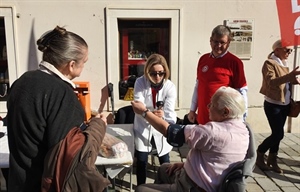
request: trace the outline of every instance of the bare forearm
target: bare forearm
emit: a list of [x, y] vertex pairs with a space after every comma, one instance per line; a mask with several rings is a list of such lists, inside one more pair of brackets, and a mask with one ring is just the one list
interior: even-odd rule
[[144, 117], [154, 128], [165, 136], [166, 136], [167, 132], [167, 129], [169, 125], [169, 123], [165, 121], [161, 118], [157, 116], [152, 112], [148, 110], [147, 109], [145, 105], [142, 102], [138, 101], [132, 101], [131, 103], [134, 111], [136, 114], [144, 116]]
[[167, 133], [167, 129], [169, 125], [169, 123], [158, 117], [154, 114], [151, 112], [147, 112], [147, 114], [145, 118], [155, 129], [161, 133], [166, 137]]

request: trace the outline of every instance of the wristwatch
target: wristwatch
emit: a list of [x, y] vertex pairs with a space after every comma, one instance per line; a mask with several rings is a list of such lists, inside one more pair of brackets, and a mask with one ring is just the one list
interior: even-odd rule
[[149, 112], [149, 109], [147, 109], [142, 113], [142, 117], [145, 118], [146, 118], [147, 112]]

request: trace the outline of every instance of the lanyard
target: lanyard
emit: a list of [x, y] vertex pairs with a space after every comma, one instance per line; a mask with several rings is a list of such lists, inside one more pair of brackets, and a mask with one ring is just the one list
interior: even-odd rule
[[151, 87], [152, 94], [153, 106], [154, 110], [156, 107], [156, 97], [158, 100], [158, 94], [159, 96], [158, 91], [159, 93], [159, 89], [158, 89]]

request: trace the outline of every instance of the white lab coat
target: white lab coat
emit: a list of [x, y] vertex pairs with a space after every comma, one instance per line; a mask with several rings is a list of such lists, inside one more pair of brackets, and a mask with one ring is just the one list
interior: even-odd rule
[[[140, 115], [135, 115], [134, 124], [135, 142], [135, 146], [136, 150], [143, 152], [151, 152], [152, 148], [150, 141], [151, 141], [152, 135], [156, 144], [157, 152], [159, 157], [164, 155], [168, 153], [172, 150], [172, 146], [168, 144], [165, 137], [154, 128]], [[176, 88], [174, 84], [169, 80], [165, 80], [163, 87], [159, 90], [156, 96], [156, 101], [164, 101], [164, 105], [163, 109], [164, 113], [164, 119], [168, 122], [172, 124], [176, 124], [177, 116], [175, 110], [175, 104], [177, 96]], [[150, 82], [143, 75], [136, 80], [134, 88], [134, 100], [142, 101], [151, 112], [156, 108], [153, 105], [151, 86]]]

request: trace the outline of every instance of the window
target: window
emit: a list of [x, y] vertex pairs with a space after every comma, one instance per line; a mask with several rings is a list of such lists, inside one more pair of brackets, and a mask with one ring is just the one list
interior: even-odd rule
[[15, 45], [13, 26], [13, 12], [12, 8], [1, 8], [0, 6], [0, 112], [7, 112], [6, 106], [7, 96], [6, 94], [13, 81], [17, 78], [16, 62]]
[[[178, 77], [179, 55], [179, 9], [146, 9], [106, 8], [106, 29], [107, 45], [106, 49], [107, 53], [107, 71], [108, 83], [111, 83], [115, 85], [114, 94], [120, 100], [115, 100], [114, 104], [116, 108], [119, 108], [128, 105], [128, 101], [123, 101], [118, 88], [120, 81], [125, 80], [132, 74], [140, 75], [143, 70], [139, 65], [144, 64], [144, 56], [148, 54], [146, 48], [153, 46], [149, 50], [160, 49], [162, 55], [166, 56], [166, 58], [170, 67], [171, 76], [171, 80], [176, 86], [178, 91]], [[169, 41], [163, 43], [166, 47], [156, 44], [158, 42], [154, 40], [152, 45], [146, 45], [138, 36], [143, 29], [144, 38], [152, 38], [163, 39]], [[163, 30], [157, 33], [153, 33], [149, 34], [152, 27], [144, 27], [153, 21], [153, 26], [161, 24], [166, 25], [169, 31]], [[122, 52], [120, 49], [120, 45], [124, 48], [128, 48], [130, 54], [131, 47], [133, 51], [139, 51], [134, 57], [128, 56], [128, 50], [126, 55], [126, 51]], [[122, 34], [126, 34], [126, 28], [128, 28], [127, 33], [127, 44], [126, 46], [122, 40]], [[121, 60], [125, 58], [128, 60], [128, 64], [121, 64]], [[145, 25], [141, 29], [137, 25], [138, 21], [140, 21], [139, 25]], [[140, 50], [146, 52], [139, 54]], [[158, 33], [163, 38], [157, 37]], [[130, 62], [137, 62], [134, 64], [130, 64]], [[162, 50], [167, 50], [164, 54]], [[132, 20], [132, 23], [124, 21], [129, 21]], [[178, 107], [178, 103], [177, 101], [176, 107]], [[108, 108], [112, 109], [112, 105]], [[143, 44], [142, 48], [139, 47]]]
[[157, 53], [162, 55], [166, 58], [168, 65], [170, 60], [169, 58], [170, 46], [169, 40], [170, 36], [170, 20], [125, 20], [121, 19], [117, 21], [120, 34], [120, 70], [119, 93], [119, 99], [124, 99], [129, 87], [133, 88], [135, 79], [143, 75], [144, 69], [144, 65], [147, 58], [152, 54]]

